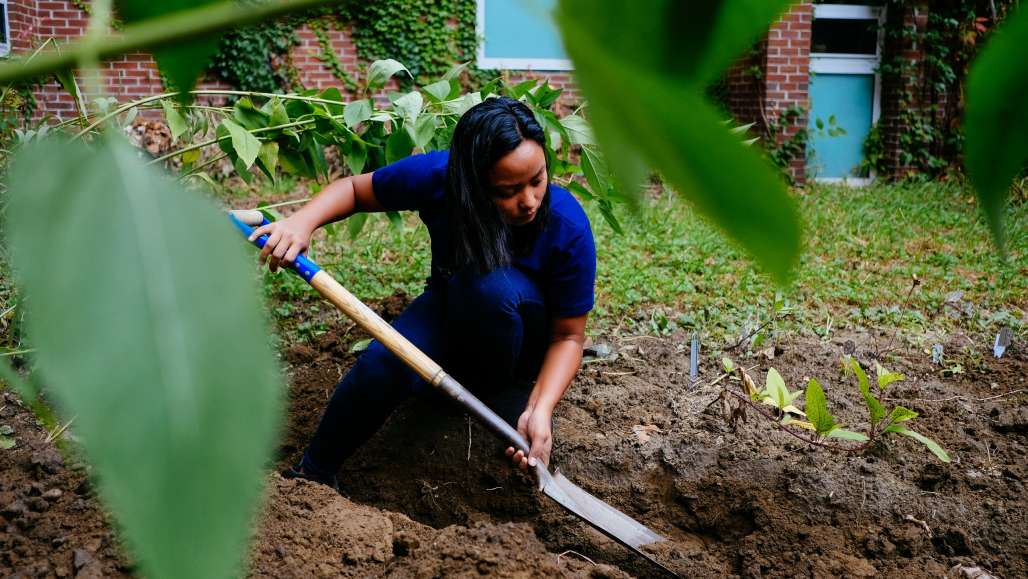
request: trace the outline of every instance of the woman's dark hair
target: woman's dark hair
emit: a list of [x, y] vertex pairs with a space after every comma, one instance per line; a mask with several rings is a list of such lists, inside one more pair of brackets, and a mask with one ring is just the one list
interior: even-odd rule
[[499, 160], [522, 144], [526, 139], [534, 141], [545, 149], [545, 134], [530, 109], [522, 103], [508, 96], [488, 99], [468, 110], [456, 124], [451, 143], [446, 190], [447, 207], [453, 224], [454, 264], [457, 268], [471, 267], [481, 273], [509, 265], [514, 255], [527, 250], [548, 219], [550, 206], [548, 183], [547, 192], [536, 216], [530, 224], [513, 228], [505, 222], [493, 200], [495, 196], [490, 180], [490, 171]]

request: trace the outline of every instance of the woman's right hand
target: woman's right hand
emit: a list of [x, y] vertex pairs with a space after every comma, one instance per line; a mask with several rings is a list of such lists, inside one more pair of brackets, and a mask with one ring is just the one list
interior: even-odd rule
[[249, 238], [251, 242], [266, 234], [268, 239], [259, 256], [259, 261], [268, 265], [270, 271], [275, 272], [280, 267], [287, 267], [294, 262], [297, 256], [308, 248], [314, 228], [306, 224], [295, 215], [278, 221], [263, 225], [255, 229]]

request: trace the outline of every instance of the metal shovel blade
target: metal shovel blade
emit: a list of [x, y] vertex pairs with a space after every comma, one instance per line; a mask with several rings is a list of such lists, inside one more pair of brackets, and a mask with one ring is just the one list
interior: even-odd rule
[[542, 465], [535, 470], [539, 478], [540, 490], [566, 510], [618, 542], [650, 561], [674, 577], [679, 576], [666, 567], [640, 547], [667, 540], [652, 530], [580, 488], [568, 479], [557, 468], [552, 474]]

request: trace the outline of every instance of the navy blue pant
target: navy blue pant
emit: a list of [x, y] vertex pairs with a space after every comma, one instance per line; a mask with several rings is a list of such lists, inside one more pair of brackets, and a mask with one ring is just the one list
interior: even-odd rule
[[[443, 282], [432, 283], [391, 325], [513, 426], [524, 410], [549, 342], [547, 316], [542, 292], [537, 285], [519, 270], [507, 267], [482, 275], [459, 272]], [[333, 477], [343, 462], [377, 431], [396, 407], [407, 399], [433, 390], [431, 386], [375, 339], [337, 386], [301, 462], [304, 471], [327, 479]]]

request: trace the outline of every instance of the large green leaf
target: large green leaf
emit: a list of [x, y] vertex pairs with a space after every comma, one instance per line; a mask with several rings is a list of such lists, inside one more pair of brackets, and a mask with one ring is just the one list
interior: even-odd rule
[[560, 119], [560, 122], [568, 132], [572, 144], [581, 145], [595, 145], [595, 139], [593, 135], [592, 129], [581, 115], [571, 114]]
[[446, 100], [451, 91], [451, 82], [448, 80], [440, 80], [423, 87], [425, 91], [435, 102]]
[[806, 389], [806, 402], [804, 410], [808, 420], [814, 427], [817, 434], [821, 436], [825, 436], [837, 427], [837, 423], [827, 408], [827, 403], [824, 391], [816, 379], [810, 379]]
[[975, 60], [968, 77], [967, 86], [965, 130], [966, 136], [966, 165], [996, 243], [1002, 252], [1005, 242], [1003, 216], [1012, 179], [1023, 171], [1028, 160], [1028, 110], [1024, 97], [1028, 92], [1028, 61], [1024, 57], [1024, 48], [1028, 40], [1028, 9], [1018, 9], [994, 34]]
[[382, 88], [389, 80], [393, 76], [401, 72], [406, 72], [408, 76], [411, 76], [410, 71], [401, 63], [393, 59], [386, 59], [373, 62], [369, 67], [367, 75], [367, 84], [370, 89]]
[[6, 230], [19, 292], [27, 297], [26, 327], [44, 383], [65, 417], [76, 416], [73, 428], [97, 477], [100, 495], [118, 522], [142, 577], [164, 578], [239, 576], [260, 492], [263, 467], [270, 458], [281, 409], [280, 378], [268, 340], [250, 258], [223, 215], [212, 204], [142, 165], [135, 149], [115, 138], [96, 147], [47, 141], [20, 153], [11, 168]]
[[393, 163], [410, 155], [414, 146], [413, 140], [406, 130], [396, 127], [392, 132], [386, 142], [385, 151], [386, 163]]
[[950, 458], [947, 452], [937, 443], [933, 440], [919, 433], [897, 425], [892, 425], [885, 429], [885, 432], [890, 432], [895, 433], [912, 438], [916, 440], [924, 445], [943, 462], [950, 462]]
[[362, 122], [371, 118], [372, 114], [371, 104], [366, 100], [357, 100], [346, 104], [343, 112], [345, 125], [353, 129]]
[[177, 140], [179, 136], [188, 130], [188, 124], [175, 107], [168, 100], [163, 100], [162, 105], [169, 128], [172, 134], [172, 139]]
[[[557, 11], [565, 45], [574, 62], [581, 90], [590, 102], [590, 118], [597, 138], [621, 185], [631, 187], [641, 182], [647, 164], [661, 173], [672, 185], [748, 251], [781, 284], [790, 280], [800, 252], [800, 229], [796, 203], [787, 192], [779, 174], [754, 150], [746, 147], [721, 124], [721, 115], [705, 100], [697, 74], [719, 67], [721, 49], [711, 52], [694, 48], [682, 53], [675, 43], [692, 44], [689, 35], [711, 25], [709, 19], [683, 20], [677, 16], [689, 11], [716, 13], [711, 9], [687, 8], [698, 3], [663, 1], [655, 8], [640, 9], [633, 4], [615, 1], [562, 0]], [[755, 27], [767, 27], [772, 17], [763, 8], [749, 15], [743, 31], [740, 17], [726, 16], [721, 37], [704, 40], [742, 48]], [[701, 64], [686, 71], [672, 61], [683, 56], [709, 58], [713, 64]], [[722, 1], [722, 12], [755, 2]]]
[[[191, 98], [187, 91], [192, 90], [198, 77], [207, 67], [211, 58], [218, 50], [220, 35], [211, 35], [180, 42], [172, 46], [153, 50], [154, 57], [161, 72], [173, 90], [183, 91], [178, 100], [185, 102]], [[218, 2], [220, 0], [115, 0], [118, 13], [126, 23], [136, 23], [149, 19]]]
[[847, 356], [844, 360], [845, 367], [857, 377], [860, 390], [863, 397], [868, 408], [871, 422], [876, 423], [886, 417], [886, 411], [877, 398], [871, 393], [869, 380], [865, 372], [858, 361], [853, 356]]
[[395, 100], [393, 104], [396, 111], [405, 122], [413, 123], [421, 112], [424, 102], [422, 94], [416, 90], [408, 93]]
[[233, 149], [238, 157], [245, 165], [245, 169], [249, 169], [256, 159], [260, 151], [261, 145], [260, 141], [252, 134], [241, 126], [226, 118], [222, 121], [221, 125], [226, 129], [231, 136], [231, 144]]

